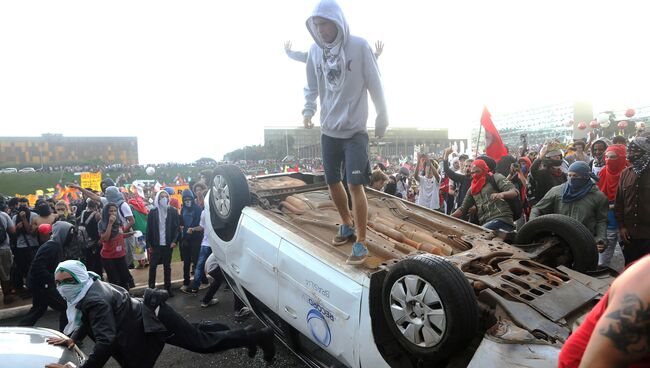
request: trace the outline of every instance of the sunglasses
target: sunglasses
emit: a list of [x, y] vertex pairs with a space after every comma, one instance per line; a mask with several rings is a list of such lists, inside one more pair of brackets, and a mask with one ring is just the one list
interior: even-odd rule
[[57, 286], [62, 285], [71, 285], [78, 284], [77, 280], [76, 280], [73, 278], [65, 278], [67, 279], [59, 280], [55, 280], [55, 282]]

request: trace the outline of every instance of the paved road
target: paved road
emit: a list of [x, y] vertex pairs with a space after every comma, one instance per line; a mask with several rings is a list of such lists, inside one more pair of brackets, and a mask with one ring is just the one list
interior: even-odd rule
[[[261, 352], [253, 359], [248, 358], [245, 349], [232, 350], [217, 354], [196, 354], [167, 344], [158, 361], [156, 367], [190, 367], [194, 368], [211, 367], [246, 368], [267, 367], [261, 356]], [[242, 324], [235, 323], [232, 317], [233, 300], [231, 292], [221, 290], [216, 294], [220, 301], [217, 305], [206, 308], [199, 308], [199, 297], [186, 295], [178, 291], [170, 301], [176, 310], [191, 322], [203, 320], [210, 320], [222, 322], [234, 328], [241, 328], [247, 325], [258, 323], [254, 317]], [[290, 368], [305, 367], [303, 363], [280, 343], [276, 341], [276, 346], [278, 350], [274, 367]], [[36, 325], [54, 329], [58, 328], [58, 316], [50, 310]], [[87, 354], [92, 348], [92, 340], [86, 339], [83, 349]], [[16, 325], [17, 319], [0, 321], [0, 325], [7, 326]], [[105, 367], [120, 367], [112, 358]], [[203, 295], [204, 291], [200, 291], [199, 296]]]

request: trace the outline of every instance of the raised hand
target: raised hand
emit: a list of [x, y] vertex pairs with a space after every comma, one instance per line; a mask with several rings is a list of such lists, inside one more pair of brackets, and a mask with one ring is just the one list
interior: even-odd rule
[[377, 58], [382, 54], [384, 45], [382, 41], [381, 42], [380, 40], [375, 43], [375, 57]]

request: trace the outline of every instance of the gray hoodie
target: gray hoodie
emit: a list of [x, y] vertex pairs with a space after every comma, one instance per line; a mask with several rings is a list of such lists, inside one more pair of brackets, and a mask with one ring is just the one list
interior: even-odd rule
[[[315, 42], [310, 49], [307, 62], [307, 85], [304, 90], [305, 104], [303, 111], [303, 117], [312, 117], [317, 110], [316, 97], [320, 98], [321, 111], [320, 118], [322, 133], [330, 137], [347, 139], [360, 132], [365, 132], [368, 116], [368, 102], [367, 93], [369, 92], [375, 106], [377, 114], [375, 125], [376, 135], [383, 136], [388, 125], [388, 119], [380, 75], [374, 54], [369, 44], [362, 38], [350, 35], [348, 25], [338, 4], [332, 0], [322, 0], [315, 8], [311, 16], [305, 23]], [[323, 17], [337, 24], [338, 35], [333, 44], [327, 45], [319, 36], [313, 23], [314, 17]], [[333, 78], [327, 78], [335, 71]]]

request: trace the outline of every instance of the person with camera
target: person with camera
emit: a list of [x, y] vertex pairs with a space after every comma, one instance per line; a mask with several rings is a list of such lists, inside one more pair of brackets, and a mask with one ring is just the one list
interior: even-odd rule
[[32, 226], [32, 222], [36, 215], [29, 208], [29, 204], [28, 199], [23, 197], [18, 199], [18, 204], [16, 213], [12, 219], [15, 225], [16, 230], [15, 237], [15, 245], [12, 249], [14, 257], [15, 270], [12, 275], [14, 286], [18, 291], [24, 289], [24, 280], [27, 276], [31, 262], [35, 254], [39, 244]]
[[100, 204], [90, 199], [86, 199], [86, 208], [81, 212], [80, 221], [80, 226], [84, 226], [85, 229], [88, 236], [88, 244], [83, 250], [83, 256], [86, 261], [85, 263], [89, 271], [95, 272], [99, 275], [103, 275], [103, 268], [101, 262], [101, 255], [100, 253], [102, 246], [101, 242], [99, 241], [100, 237], [98, 226], [101, 218]]

